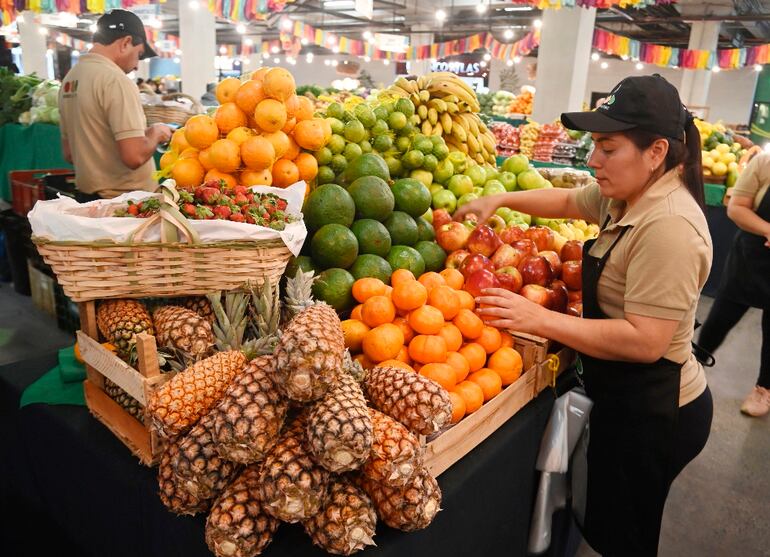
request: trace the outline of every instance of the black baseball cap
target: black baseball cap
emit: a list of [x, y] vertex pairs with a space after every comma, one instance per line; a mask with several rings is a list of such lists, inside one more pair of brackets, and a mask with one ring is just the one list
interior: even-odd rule
[[686, 127], [691, 116], [681, 101], [677, 89], [659, 74], [648, 76], [628, 77], [616, 85], [603, 104], [593, 111], [563, 113], [560, 120], [567, 129], [604, 133], [618, 132], [636, 128], [663, 135], [670, 138], [683, 140]]
[[153, 49], [147, 41], [144, 25], [139, 17], [135, 14], [129, 11], [120, 9], [114, 9], [100, 17], [97, 22], [97, 29], [94, 35], [115, 40], [125, 36], [132, 36], [142, 40], [144, 44], [144, 50], [140, 57], [141, 60], [157, 56], [157, 52]]

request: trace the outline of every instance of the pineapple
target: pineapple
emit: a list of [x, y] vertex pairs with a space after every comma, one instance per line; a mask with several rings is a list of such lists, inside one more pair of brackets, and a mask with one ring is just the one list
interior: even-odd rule
[[105, 393], [123, 408], [129, 414], [140, 422], [144, 422], [144, 409], [140, 403], [123, 389], [106, 377], [104, 377], [104, 389]]
[[156, 337], [160, 346], [169, 346], [190, 355], [191, 359], [198, 360], [204, 358], [209, 354], [214, 343], [214, 338], [211, 323], [193, 311], [177, 306], [161, 306], [153, 312], [153, 322], [157, 332]]
[[281, 522], [267, 514], [259, 498], [259, 467], [251, 465], [245, 468], [214, 502], [206, 522], [205, 537], [209, 549], [218, 557], [250, 557], [258, 555], [270, 544]]
[[159, 493], [162, 503], [172, 512], [176, 514], [188, 514], [193, 515], [208, 510], [210, 501], [204, 500], [194, 496], [180, 484], [174, 472], [173, 463], [179, 454], [179, 438], [168, 443], [161, 455], [158, 470]]
[[388, 526], [405, 531], [413, 531], [427, 527], [440, 509], [441, 497], [441, 490], [436, 481], [425, 468], [421, 468], [404, 487], [391, 487], [375, 481], [364, 476], [360, 476], [360, 482], [363, 489], [371, 498], [377, 511], [378, 517]]
[[296, 522], [308, 519], [319, 512], [326, 499], [330, 473], [313, 461], [305, 437], [306, 420], [304, 415], [299, 415], [292, 423], [265, 459], [262, 465], [259, 486], [260, 499], [268, 513], [277, 518], [286, 522]]
[[288, 401], [278, 393], [270, 373], [272, 357], [262, 356], [251, 361], [241, 375], [230, 385], [222, 401], [214, 411], [214, 436], [219, 454], [232, 461], [247, 464], [262, 460], [278, 440], [288, 408]]
[[437, 383], [423, 376], [401, 368], [382, 366], [378, 366], [369, 371], [364, 381], [364, 391], [374, 407], [399, 421], [414, 433], [428, 435], [435, 433], [451, 419], [452, 407], [448, 392]]
[[178, 305], [194, 312], [205, 319], [210, 323], [213, 324], [215, 320], [214, 312], [210, 301], [204, 296], [190, 296], [188, 297], [181, 298], [174, 300], [176, 305]]
[[217, 452], [212, 433], [214, 422], [214, 413], [210, 412], [185, 436], [180, 440], [178, 452], [172, 463], [172, 467], [177, 479], [177, 485], [181, 486], [192, 496], [202, 500], [215, 498], [227, 485], [240, 470], [240, 465], [224, 459]]
[[331, 483], [328, 501], [319, 513], [303, 523], [306, 532], [311, 538], [314, 544], [320, 547], [329, 553], [341, 555], [349, 555], [363, 549], [368, 545], [375, 545], [372, 538], [375, 534], [376, 522], [376, 513], [369, 497], [361, 490], [342, 477], [337, 477]]
[[145, 306], [139, 301], [131, 299], [102, 300], [98, 306], [96, 315], [98, 328], [104, 338], [115, 346], [119, 357], [128, 362], [131, 349], [135, 344], [135, 336], [140, 333], [145, 332], [151, 335], [155, 334], [152, 320]]
[[246, 357], [241, 351], [220, 352], [195, 363], [163, 384], [149, 395], [147, 408], [157, 429], [167, 437], [178, 435], [187, 431], [201, 418], [205, 415], [220, 401], [229, 385], [238, 374], [240, 374], [246, 363]]
[[310, 411], [307, 422], [307, 439], [315, 460], [329, 471], [338, 473], [357, 469], [367, 460], [372, 444], [372, 423], [363, 393], [359, 385], [349, 373], [341, 373], [338, 381]]
[[361, 469], [362, 474], [375, 481], [395, 487], [405, 485], [422, 466], [422, 450], [419, 440], [402, 424], [390, 417], [374, 409], [370, 409], [371, 419], [373, 424], [374, 438], [370, 456]]

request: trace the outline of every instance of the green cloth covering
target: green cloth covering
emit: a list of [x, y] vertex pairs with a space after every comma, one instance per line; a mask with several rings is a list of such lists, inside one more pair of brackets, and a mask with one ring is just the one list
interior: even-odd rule
[[82, 383], [86, 376], [85, 366], [76, 360], [74, 354], [74, 345], [60, 350], [58, 354], [59, 365], [49, 371], [25, 389], [20, 400], [20, 408], [33, 403], [40, 403], [56, 405], [64, 404], [85, 406], [85, 401]]
[[11, 191], [8, 173], [13, 170], [30, 170], [73, 167], [65, 161], [62, 154], [59, 127], [51, 124], [37, 123], [32, 125], [8, 124], [0, 127], [0, 198], [11, 201]]

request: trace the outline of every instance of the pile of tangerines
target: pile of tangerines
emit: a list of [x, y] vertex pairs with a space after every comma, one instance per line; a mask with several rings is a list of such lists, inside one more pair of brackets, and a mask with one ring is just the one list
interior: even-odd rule
[[390, 287], [377, 278], [360, 278], [353, 284], [352, 294], [359, 303], [352, 311], [350, 319], [341, 322], [346, 346], [365, 369], [381, 364], [398, 366], [421, 374], [437, 382], [449, 392], [453, 407], [452, 424], [476, 411], [485, 403], [500, 393], [504, 387], [516, 381], [522, 373], [522, 357], [514, 348], [513, 337], [487, 324], [475, 313], [475, 301], [472, 295], [462, 289], [464, 281], [463, 275], [455, 269], [424, 273], [417, 279], [407, 269], [399, 269], [392, 274]]
[[286, 187], [300, 180], [310, 182], [318, 172], [317, 160], [307, 151], [316, 151], [328, 142], [332, 134], [331, 126], [323, 119], [314, 117], [314, 104], [306, 97], [296, 95], [295, 79], [286, 69], [262, 67], [244, 81], [233, 77], [224, 79], [216, 86], [216, 97], [221, 104], [211, 116], [203, 114], [191, 117], [183, 127], [174, 132], [170, 144], [170, 150], [163, 155], [160, 161], [161, 170], [174, 179], [180, 188], [193, 188], [210, 180], [223, 180], [228, 187], [259, 185]]

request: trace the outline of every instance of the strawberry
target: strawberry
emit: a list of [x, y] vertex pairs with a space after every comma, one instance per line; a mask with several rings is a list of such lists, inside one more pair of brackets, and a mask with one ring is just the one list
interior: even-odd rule
[[200, 202], [206, 205], [215, 205], [222, 195], [216, 188], [208, 188], [208, 187], [201, 190], [201, 195], [196, 199]]
[[136, 216], [139, 214], [140, 210], [139, 211], [139, 206], [134, 204], [130, 203], [127, 209], [127, 213], [132, 216]]
[[195, 218], [196, 216], [196, 206], [192, 203], [184, 203], [181, 208], [182, 212], [185, 216]]
[[245, 222], [251, 224], [256, 224], [256, 222], [252, 214], [247, 213], [245, 216]]
[[246, 199], [247, 197], [249, 203], [253, 203], [254, 201], [254, 194], [250, 192], [249, 192], [247, 193], [246, 194]]
[[284, 210], [286, 209], [288, 205], [287, 201], [283, 199], [279, 199], [277, 203], [277, 205], [278, 209], [283, 211]]
[[236, 193], [233, 198], [234, 203], [240, 206], [248, 205], [249, 201], [246, 196], [246, 195], [240, 193]]
[[232, 212], [229, 206], [225, 205], [218, 205], [213, 208], [214, 217], [218, 219], [227, 220], [231, 216]]
[[229, 220], [235, 222], [241, 222], [241, 223], [246, 221], [246, 216], [240, 213], [235, 213], [231, 215], [230, 214]]
[[232, 190], [235, 195], [240, 194], [247, 195], [248, 191], [246, 187], [241, 185], [236, 185], [233, 190]]

